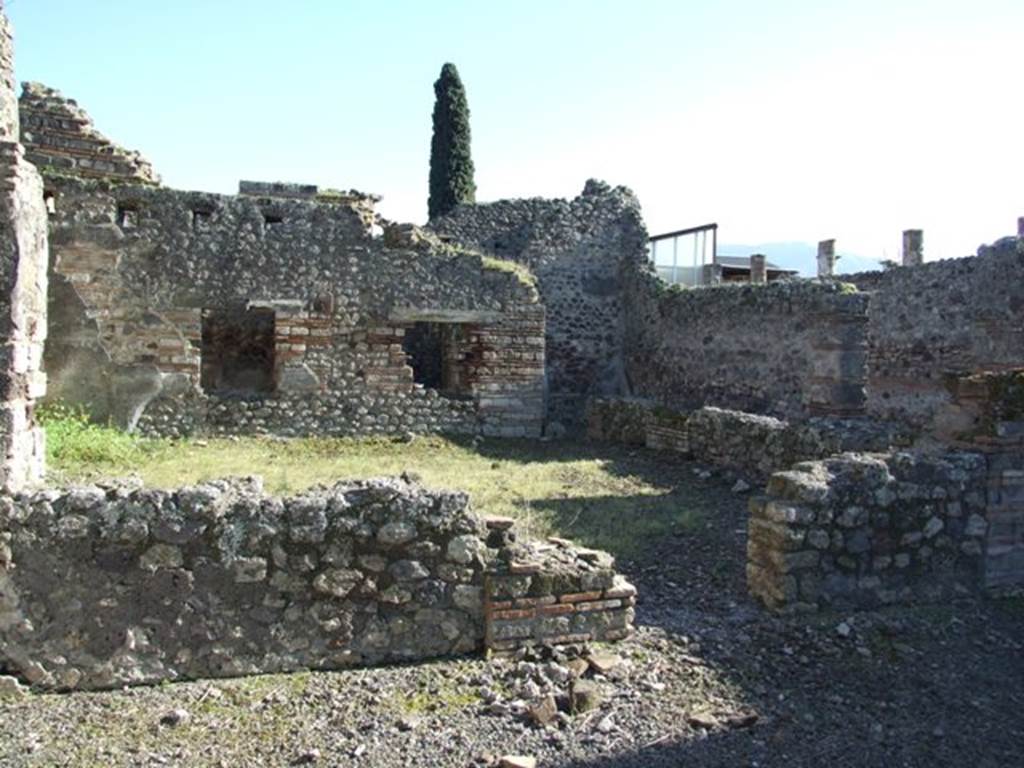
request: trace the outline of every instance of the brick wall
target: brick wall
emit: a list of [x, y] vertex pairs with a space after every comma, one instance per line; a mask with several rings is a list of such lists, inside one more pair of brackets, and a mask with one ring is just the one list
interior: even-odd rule
[[47, 246], [47, 215], [43, 199], [43, 184], [38, 172], [25, 160], [24, 149], [18, 142], [18, 114], [13, 81], [13, 45], [9, 23], [0, 7], [0, 489], [8, 491], [36, 481], [42, 476], [44, 455], [43, 435], [35, 420], [35, 401], [45, 393], [46, 379], [42, 369], [43, 340], [46, 334]]
[[90, 117], [74, 101], [63, 96], [60, 92], [39, 83], [24, 83], [20, 101], [21, 125], [21, 141], [26, 146], [28, 160], [42, 170], [91, 178], [113, 178], [141, 183], [159, 184], [159, 180], [150, 163], [137, 152], [122, 148], [97, 131]]

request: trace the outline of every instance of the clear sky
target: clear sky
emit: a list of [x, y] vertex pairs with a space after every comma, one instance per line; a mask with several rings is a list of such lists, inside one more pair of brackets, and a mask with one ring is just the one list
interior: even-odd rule
[[240, 178], [304, 182], [382, 193], [381, 213], [393, 220], [425, 220], [433, 82], [445, 60], [458, 65], [470, 103], [479, 200], [524, 196], [573, 197], [591, 176], [637, 191], [652, 234], [718, 220], [722, 240], [735, 243], [838, 238], [837, 250], [878, 258], [897, 256], [902, 228], [923, 227], [927, 258], [967, 255], [980, 244], [1013, 232], [1017, 215], [1024, 215], [1024, 0], [856, 0], [759, 0], [708, 2], [645, 0], [390, 1], [379, 0], [6, 0], [16, 33], [17, 77], [45, 82], [81, 102], [108, 136], [147, 155], [169, 186], [233, 193]]

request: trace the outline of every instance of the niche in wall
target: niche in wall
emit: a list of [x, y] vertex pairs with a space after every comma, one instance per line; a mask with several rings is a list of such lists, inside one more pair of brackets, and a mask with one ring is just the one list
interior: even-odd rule
[[417, 322], [407, 328], [403, 341], [403, 347], [413, 371], [413, 381], [427, 388], [436, 390], [449, 397], [463, 397], [471, 394], [466, 378], [463, 346], [464, 327], [460, 324], [440, 322]]
[[270, 309], [238, 307], [234, 309], [204, 310], [202, 318], [201, 347], [201, 386], [204, 391], [222, 394], [249, 395], [274, 392], [275, 344], [275, 313]]

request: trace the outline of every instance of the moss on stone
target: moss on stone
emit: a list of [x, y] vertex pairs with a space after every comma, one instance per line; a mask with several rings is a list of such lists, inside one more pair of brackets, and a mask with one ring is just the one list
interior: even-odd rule
[[528, 268], [515, 262], [498, 258], [492, 256], [480, 255], [481, 260], [484, 270], [499, 271], [514, 275], [523, 285], [533, 288], [537, 288], [537, 278]]

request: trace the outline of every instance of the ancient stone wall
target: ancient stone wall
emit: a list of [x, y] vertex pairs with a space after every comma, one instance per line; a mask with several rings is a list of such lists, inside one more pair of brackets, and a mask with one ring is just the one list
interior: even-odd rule
[[934, 434], [944, 442], [983, 453], [987, 461], [987, 504], [986, 515], [989, 526], [984, 563], [984, 582], [986, 587], [997, 589], [1024, 585], [1024, 367], [1007, 371], [985, 372], [955, 378], [949, 385], [951, 400], [942, 406], [935, 419]]
[[47, 255], [47, 220], [42, 181], [34, 167], [25, 160], [24, 149], [18, 142], [18, 111], [13, 79], [13, 47], [10, 27], [0, 3], [0, 489], [8, 490], [18, 488], [39, 478], [43, 469], [43, 434], [35, 422], [34, 401], [45, 393], [46, 381], [42, 369], [43, 341], [46, 335]]
[[927, 431], [936, 413], [951, 399], [947, 384], [949, 375], [1012, 368], [1024, 362], [1024, 268], [1024, 240], [1009, 237], [979, 251], [976, 257], [929, 262], [911, 267], [896, 267], [885, 271], [842, 276], [872, 294], [869, 307], [867, 412], [877, 417], [903, 420]]
[[94, 178], [113, 178], [142, 183], [159, 184], [160, 179], [149, 162], [138, 153], [118, 146], [96, 130], [90, 117], [73, 99], [66, 98], [58, 91], [39, 83], [24, 83], [20, 101], [21, 125], [21, 140], [27, 151], [27, 159], [41, 170], [51, 170], [61, 173]]
[[[544, 313], [529, 275], [511, 265], [421, 238], [372, 235], [372, 197], [344, 197], [337, 200], [222, 196], [51, 176], [57, 209], [52, 218], [53, 284], [50, 307], [53, 321], [46, 357], [54, 397], [88, 404], [95, 415], [154, 434], [177, 435], [198, 432], [313, 434], [339, 435], [443, 431], [516, 436], [540, 435], [543, 417]], [[453, 329], [448, 353], [460, 375], [452, 390], [440, 391], [419, 385], [403, 340], [408, 329], [424, 321]], [[253, 313], [272, 315], [272, 343], [259, 350], [258, 335], [239, 336], [256, 349], [249, 360], [235, 360], [237, 341], [217, 341], [225, 322]], [[203, 386], [203, 371], [219, 370], [216, 365], [242, 366], [225, 389]], [[203, 363], [223, 353], [233, 359]], [[265, 392], [268, 366], [272, 392]], [[246, 382], [263, 382], [246, 390]]]
[[528, 267], [538, 278], [538, 287], [547, 312], [547, 373], [549, 417], [572, 424], [581, 420], [587, 395], [624, 394], [623, 355], [625, 316], [622, 269], [645, 261], [647, 236], [635, 197], [627, 190], [589, 180], [582, 194], [572, 201], [532, 199], [459, 206], [452, 214], [431, 222], [431, 228], [447, 238]]
[[651, 402], [613, 399], [594, 399], [588, 403], [588, 436], [594, 439], [639, 444], [658, 450], [671, 450], [697, 461], [738, 471], [754, 478], [765, 478], [774, 472], [789, 468], [797, 462], [824, 458], [848, 451], [884, 451], [896, 445], [907, 444], [911, 439], [894, 425], [878, 423], [865, 419], [843, 419], [831, 417], [813, 417], [803, 421], [789, 422], [772, 417], [706, 406], [690, 412], [671, 409]]
[[511, 630], [502, 600], [520, 601], [543, 594], [538, 603], [564, 606], [550, 612], [560, 633], [605, 641], [625, 636], [632, 621], [632, 588], [616, 577], [607, 554], [561, 546], [517, 545], [508, 521], [496, 521], [490, 529], [470, 511], [465, 493], [427, 490], [401, 479], [352, 482], [283, 499], [263, 495], [258, 479], [213, 482], [174, 491], [89, 486], [62, 491], [50, 490], [3, 499], [0, 516], [0, 668], [42, 689], [90, 689], [202, 677], [216, 677], [412, 660], [479, 650], [488, 634], [497, 650], [507, 650], [510, 639], [523, 643], [552, 639], [546, 624]]
[[984, 455], [964, 452], [932, 457], [921, 454], [848, 454], [801, 464], [771, 477], [765, 496], [751, 499], [748, 532], [747, 582], [752, 594], [770, 607], [783, 610], [812, 610], [818, 607], [868, 607], [917, 599], [935, 601], [982, 586], [986, 537], [988, 531], [986, 487], [988, 472]]
[[632, 272], [628, 281], [628, 324], [625, 339], [626, 370], [633, 395], [653, 399], [664, 405], [688, 409], [707, 404], [783, 417], [798, 417], [816, 414], [855, 415], [862, 411], [864, 399], [867, 297], [836, 284], [781, 282], [764, 285], [728, 285], [682, 290], [667, 286], [647, 267]]

